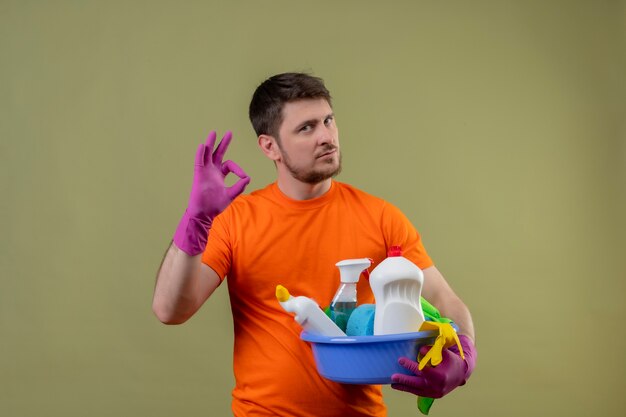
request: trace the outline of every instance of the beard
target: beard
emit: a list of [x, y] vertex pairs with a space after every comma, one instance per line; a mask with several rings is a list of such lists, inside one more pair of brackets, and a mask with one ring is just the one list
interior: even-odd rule
[[334, 147], [327, 147], [321, 152], [323, 153], [337, 148], [338, 158], [339, 159], [335, 167], [334, 158], [328, 161], [322, 161], [322, 163], [326, 165], [321, 168], [313, 169], [308, 169], [296, 166], [292, 162], [287, 154], [283, 152], [283, 163], [295, 179], [308, 184], [316, 184], [328, 179], [336, 176], [341, 172], [342, 166], [342, 155], [338, 148]]

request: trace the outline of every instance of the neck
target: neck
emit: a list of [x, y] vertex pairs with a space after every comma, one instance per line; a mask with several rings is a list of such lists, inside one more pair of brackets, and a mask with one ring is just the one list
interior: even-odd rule
[[290, 198], [296, 200], [307, 200], [319, 197], [329, 191], [332, 183], [332, 179], [327, 179], [315, 184], [304, 183], [290, 176], [287, 178], [279, 176], [277, 183], [281, 192]]

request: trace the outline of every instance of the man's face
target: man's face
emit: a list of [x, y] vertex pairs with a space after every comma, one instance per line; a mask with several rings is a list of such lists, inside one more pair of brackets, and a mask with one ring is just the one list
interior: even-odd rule
[[279, 129], [278, 146], [282, 155], [279, 161], [283, 163], [294, 178], [305, 183], [315, 184], [337, 175], [341, 169], [341, 159], [338, 138], [338, 132], [332, 109], [327, 101], [322, 98], [300, 100], [286, 103], [283, 108], [283, 121]]

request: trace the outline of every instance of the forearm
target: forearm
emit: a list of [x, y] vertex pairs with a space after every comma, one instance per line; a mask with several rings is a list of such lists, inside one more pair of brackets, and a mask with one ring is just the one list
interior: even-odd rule
[[442, 315], [443, 316], [452, 319], [459, 329], [457, 333], [463, 334], [469, 337], [475, 342], [475, 335], [473, 321], [469, 310], [460, 298], [454, 294], [447, 294], [449, 295], [432, 300], [431, 303], [437, 307]]
[[152, 308], [159, 320], [167, 324], [179, 324], [184, 322], [197, 311], [206, 298], [200, 271], [201, 265], [201, 255], [191, 256], [179, 249], [173, 242], [168, 249], [157, 275]]
[[456, 294], [436, 267], [432, 266], [423, 270], [425, 278], [422, 294], [426, 299], [438, 309], [443, 316], [452, 319], [459, 328], [459, 334], [463, 334], [475, 341], [475, 335], [473, 321], [469, 310], [462, 300]]

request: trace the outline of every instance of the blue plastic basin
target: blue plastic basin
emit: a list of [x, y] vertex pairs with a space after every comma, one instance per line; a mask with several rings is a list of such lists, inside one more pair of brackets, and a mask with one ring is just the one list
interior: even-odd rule
[[351, 384], [391, 384], [391, 374], [400, 373], [411, 375], [411, 372], [398, 364], [398, 359], [403, 356], [416, 360], [419, 349], [422, 345], [433, 345], [436, 335], [436, 331], [422, 331], [410, 333], [388, 335], [343, 337], [328, 337], [310, 334], [306, 332], [301, 332], [301, 339], [310, 343], [318, 371], [323, 377], [336, 382]]

